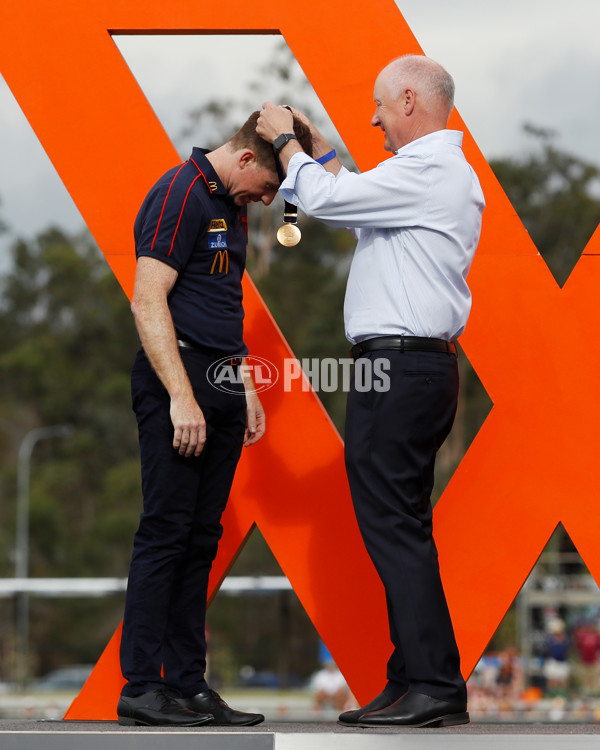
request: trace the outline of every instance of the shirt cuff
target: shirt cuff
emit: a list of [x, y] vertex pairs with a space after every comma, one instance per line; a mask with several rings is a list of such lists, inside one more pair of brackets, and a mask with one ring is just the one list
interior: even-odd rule
[[295, 193], [295, 185], [299, 170], [305, 165], [311, 163], [316, 165], [316, 162], [304, 152], [298, 152], [293, 154], [288, 164], [287, 174], [280, 187], [280, 192], [285, 200], [294, 203], [297, 199]]
[[[280, 187], [280, 192], [285, 201], [296, 204], [299, 200], [296, 191], [296, 183], [300, 170], [308, 165], [313, 165], [314, 169], [318, 170], [318, 174], [324, 173], [324, 168], [304, 152], [295, 152], [288, 163], [287, 174]], [[336, 179], [348, 170], [342, 166], [336, 176]]]

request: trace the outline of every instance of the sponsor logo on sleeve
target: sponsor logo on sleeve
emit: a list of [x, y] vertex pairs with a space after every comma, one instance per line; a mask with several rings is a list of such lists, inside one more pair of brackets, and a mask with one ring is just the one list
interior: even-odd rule
[[211, 219], [208, 230], [209, 233], [218, 233], [227, 231], [227, 225], [225, 219]]

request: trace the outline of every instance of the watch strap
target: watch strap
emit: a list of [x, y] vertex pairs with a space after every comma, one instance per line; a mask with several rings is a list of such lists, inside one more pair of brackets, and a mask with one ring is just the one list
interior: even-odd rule
[[273, 147], [276, 154], [278, 154], [283, 147], [291, 140], [297, 140], [296, 134], [292, 133], [281, 133], [273, 142]]

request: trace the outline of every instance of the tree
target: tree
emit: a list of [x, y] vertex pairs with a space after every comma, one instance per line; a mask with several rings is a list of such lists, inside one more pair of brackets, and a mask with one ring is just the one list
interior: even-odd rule
[[[0, 320], [2, 388], [0, 392], [0, 415], [3, 427], [12, 426], [11, 435], [3, 435], [5, 450], [0, 457], [0, 486], [5, 499], [0, 508], [3, 555], [0, 559], [1, 575], [13, 575], [14, 517], [16, 490], [16, 452], [20, 441], [31, 428], [67, 422], [75, 427], [72, 437], [39, 442], [32, 457], [30, 519], [30, 575], [35, 576], [126, 576], [133, 532], [140, 509], [140, 492], [135, 423], [130, 411], [129, 372], [138, 343], [127, 300], [100, 253], [87, 234], [70, 238], [54, 227], [30, 242], [18, 241], [13, 248], [13, 266], [2, 282]], [[67, 642], [79, 643], [72, 630], [78, 627], [98, 635], [87, 640], [88, 661], [98, 655], [118, 621], [114, 610], [107, 610], [105, 619], [93, 615], [92, 607], [88, 617], [71, 617], [75, 602], [62, 603], [55, 631]], [[32, 667], [44, 671], [55, 665], [61, 648], [47, 616], [48, 602], [32, 600], [32, 638], [40, 661]]]
[[[600, 200], [598, 191], [600, 174], [599, 166], [565, 152], [556, 145], [557, 136], [552, 131], [530, 125], [524, 125], [524, 130], [533, 140], [532, 147], [524, 154], [490, 161], [490, 165], [539, 251], [559, 284], [563, 285], [600, 220]], [[490, 399], [466, 359], [460, 359], [461, 391], [458, 414], [454, 429], [439, 455], [438, 464], [440, 470], [437, 478], [435, 496], [438, 496], [456, 468], [492, 406]]]
[[555, 145], [557, 135], [550, 130], [524, 124], [524, 131], [534, 139], [534, 147], [523, 156], [498, 159], [491, 162], [491, 166], [536, 245], [559, 284], [563, 286], [586, 244], [597, 227], [600, 216], [600, 200], [597, 193], [600, 183], [600, 167], [560, 149]]
[[[0, 234], [1, 234], [7, 231], [8, 227], [0, 215]], [[2, 200], [0, 195], [0, 207], [2, 204]]]

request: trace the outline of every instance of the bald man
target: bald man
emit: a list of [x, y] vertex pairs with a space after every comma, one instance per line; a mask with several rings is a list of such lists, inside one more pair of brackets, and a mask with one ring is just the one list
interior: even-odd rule
[[462, 153], [462, 133], [446, 129], [454, 98], [454, 80], [440, 65], [425, 56], [409, 55], [394, 60], [379, 73], [374, 86], [375, 112], [370, 123], [384, 132], [384, 148], [394, 155], [361, 175], [345, 170], [328, 142], [311, 123], [314, 159], [306, 155], [296, 140], [283, 138], [292, 131], [292, 112], [266, 102], [258, 120], [257, 132], [276, 147], [286, 177], [280, 188], [284, 198], [330, 226], [350, 228], [358, 241], [348, 280], [344, 309], [345, 327], [354, 360], [362, 360], [356, 374], [368, 366], [388, 370], [389, 388], [364, 391], [364, 384], [353, 383], [348, 397], [345, 436], [345, 460], [356, 516], [368, 552], [385, 587], [393, 651], [387, 665], [387, 680], [381, 693], [360, 709], [341, 714], [338, 721], [349, 726], [450, 726], [468, 723], [466, 685], [460, 671], [459, 655], [441, 581], [432, 529], [431, 495], [436, 454], [452, 428], [457, 405], [458, 381], [456, 338], [463, 332], [472, 303], [466, 277], [479, 240], [484, 200], [478, 179]]

